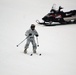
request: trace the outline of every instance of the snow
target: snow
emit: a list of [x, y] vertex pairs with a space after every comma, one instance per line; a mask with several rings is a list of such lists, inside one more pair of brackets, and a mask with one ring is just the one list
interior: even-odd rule
[[[74, 0], [69, 0], [71, 1], [65, 0], [60, 0], [62, 1], [56, 0], [52, 1], [52, 0], [16, 0], [1, 0], [0, 3], [0, 75], [76, 75], [76, 24], [67, 25], [57, 26], [47, 26], [39, 25], [35, 22], [37, 19], [41, 20], [41, 18], [49, 12], [53, 4], [56, 3], [57, 6], [61, 5], [64, 7], [64, 11], [70, 10], [72, 9], [76, 9], [76, 1]], [[34, 23], [36, 26], [36, 30], [38, 31], [39, 35], [38, 42], [39, 40], [39, 46], [37, 50], [38, 53], [42, 53], [42, 56], [35, 55], [31, 56], [23, 54], [24, 48], [26, 41], [22, 43], [19, 47], [16, 47], [16, 45], [20, 43], [25, 37], [25, 32], [28, 28], [29, 30], [30, 25]], [[32, 48], [31, 43], [28, 50], [29, 53], [32, 52]]]

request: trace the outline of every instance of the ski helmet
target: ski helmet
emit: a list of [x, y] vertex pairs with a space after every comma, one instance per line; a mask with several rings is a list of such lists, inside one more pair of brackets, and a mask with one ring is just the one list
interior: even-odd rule
[[34, 30], [35, 29], [35, 25], [33, 24], [31, 24], [31, 29]]

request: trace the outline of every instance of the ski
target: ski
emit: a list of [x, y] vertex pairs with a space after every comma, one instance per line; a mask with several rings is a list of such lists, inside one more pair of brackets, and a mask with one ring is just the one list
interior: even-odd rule
[[41, 56], [43, 54], [39, 53], [31, 53], [30, 56], [37, 55]]
[[38, 55], [41, 56], [43, 54], [39, 53], [24, 53], [24, 54], [32, 56], [34, 55]]

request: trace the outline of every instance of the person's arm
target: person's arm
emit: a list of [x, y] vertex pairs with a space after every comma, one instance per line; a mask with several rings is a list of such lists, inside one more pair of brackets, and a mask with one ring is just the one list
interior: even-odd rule
[[35, 36], [38, 37], [39, 35], [37, 31], [35, 29]]
[[29, 36], [29, 31], [28, 29], [25, 33], [25, 36]]

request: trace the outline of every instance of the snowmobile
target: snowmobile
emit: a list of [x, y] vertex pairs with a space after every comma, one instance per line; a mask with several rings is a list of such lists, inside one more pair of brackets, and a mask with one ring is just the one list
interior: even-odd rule
[[[60, 5], [58, 10], [59, 11], [57, 11], [53, 9], [51, 9], [51, 11], [46, 15], [42, 18], [43, 22], [41, 22], [38, 20], [35, 21], [39, 24], [48, 25], [53, 26], [51, 25], [63, 24], [71, 24], [76, 23], [76, 10], [71, 10], [67, 12], [64, 12], [60, 10], [63, 9]], [[56, 24], [56, 23], [57, 23], [58, 24]]]

